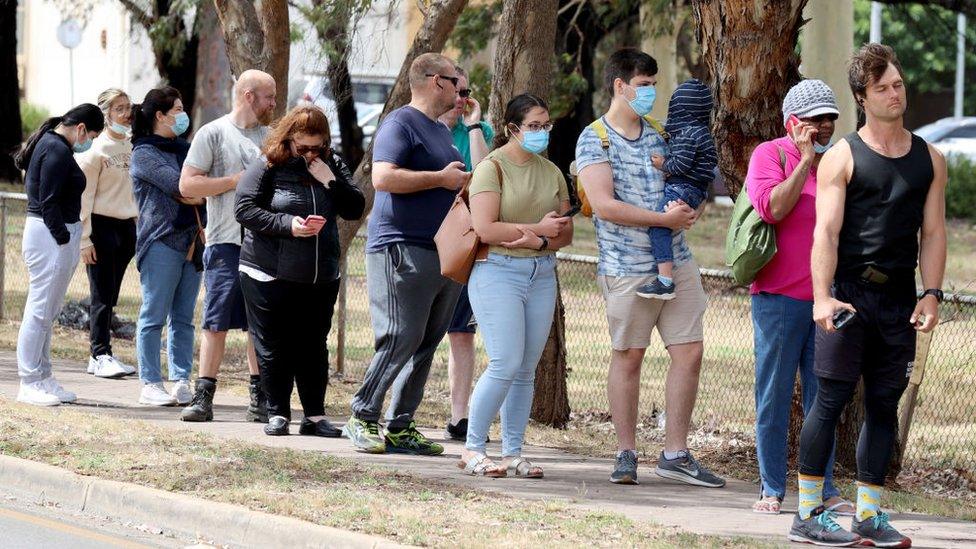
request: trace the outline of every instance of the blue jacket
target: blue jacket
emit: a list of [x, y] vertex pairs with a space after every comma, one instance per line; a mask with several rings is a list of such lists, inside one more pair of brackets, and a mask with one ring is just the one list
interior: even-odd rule
[[666, 127], [666, 131], [670, 134], [669, 153], [664, 164], [665, 171], [678, 179], [689, 181], [703, 189], [707, 188], [714, 178], [714, 170], [717, 165], [717, 157], [714, 143], [710, 130], [710, 118], [713, 105], [711, 90], [698, 79], [690, 79], [678, 86], [670, 100]]
[[206, 226], [206, 210], [204, 206], [188, 206], [178, 202], [180, 171], [190, 145], [183, 139], [168, 139], [152, 135], [134, 140], [132, 156], [130, 162], [130, 173], [139, 210], [137, 221], [136, 262], [137, 268], [141, 271], [141, 262], [152, 243], [159, 241], [181, 253], [187, 253], [198, 231], [196, 209], [200, 216], [200, 224]]

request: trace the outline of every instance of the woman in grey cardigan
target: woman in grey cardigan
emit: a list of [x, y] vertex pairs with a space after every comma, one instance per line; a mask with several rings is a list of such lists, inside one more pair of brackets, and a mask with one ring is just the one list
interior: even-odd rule
[[[202, 229], [207, 220], [203, 199], [184, 199], [179, 192], [179, 175], [190, 144], [179, 136], [187, 131], [189, 123], [178, 91], [170, 86], [149, 91], [142, 104], [133, 107], [133, 150], [129, 168], [139, 209], [137, 224], [136, 264], [139, 271], [143, 299], [137, 325], [137, 350], [140, 380], [144, 382], [138, 402], [145, 405], [165, 406], [188, 404], [192, 397], [189, 382], [192, 365], [194, 334], [193, 315], [200, 283], [201, 257], [203, 249]], [[170, 391], [166, 391], [161, 374], [160, 352], [162, 329], [168, 318], [169, 322], [167, 342], [168, 376], [173, 385]]]

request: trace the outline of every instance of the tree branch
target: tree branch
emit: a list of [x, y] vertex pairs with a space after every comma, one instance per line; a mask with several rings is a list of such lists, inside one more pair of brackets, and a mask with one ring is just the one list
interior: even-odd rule
[[136, 5], [133, 0], [118, 0], [128, 12], [129, 11], [136, 21], [148, 31], [151, 26], [155, 23], [155, 18], [149, 16], [143, 9]]

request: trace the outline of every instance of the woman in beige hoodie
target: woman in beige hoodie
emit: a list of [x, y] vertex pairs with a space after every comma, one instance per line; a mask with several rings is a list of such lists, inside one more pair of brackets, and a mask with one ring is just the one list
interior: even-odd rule
[[130, 99], [122, 90], [112, 88], [98, 95], [98, 104], [105, 116], [105, 131], [95, 140], [90, 150], [77, 156], [76, 160], [86, 176], [87, 185], [82, 197], [81, 219], [83, 226], [81, 241], [81, 259], [86, 265], [90, 286], [90, 334], [91, 354], [87, 372], [100, 377], [112, 378], [133, 374], [136, 368], [122, 363], [113, 356], [110, 342], [113, 310], [117, 303], [124, 274], [134, 254], [136, 237], [135, 220], [138, 210], [129, 173], [129, 162], [133, 146], [129, 138], [132, 110]]

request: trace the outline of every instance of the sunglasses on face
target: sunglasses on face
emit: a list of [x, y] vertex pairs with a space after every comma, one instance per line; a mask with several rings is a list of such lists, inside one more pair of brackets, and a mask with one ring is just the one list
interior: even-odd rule
[[466, 89], [459, 89], [458, 92], [458, 96], [462, 98], [467, 98], [471, 95], [471, 91], [472, 90], [464, 88]]
[[824, 114], [815, 117], [802, 119], [803, 121], [814, 124], [820, 124], [826, 121], [835, 121], [838, 117], [834, 114]]
[[304, 156], [309, 153], [314, 153], [321, 157], [325, 156], [329, 156], [331, 152], [330, 148], [326, 146], [311, 146], [297, 145], [296, 143], [295, 148], [297, 155]]
[[438, 74], [434, 73], [428, 73], [424, 75], [427, 77], [436, 77], [444, 79], [451, 83], [455, 89], [458, 87], [459, 79], [458, 77], [451, 77]]

